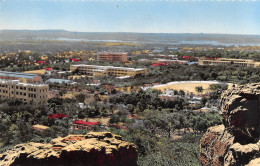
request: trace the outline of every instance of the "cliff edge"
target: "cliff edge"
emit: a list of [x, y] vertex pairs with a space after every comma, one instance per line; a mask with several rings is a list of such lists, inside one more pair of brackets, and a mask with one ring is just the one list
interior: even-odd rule
[[22, 144], [17, 145], [12, 149], [0, 154], [0, 166], [13, 166], [17, 165], [22, 166], [34, 165], [43, 166], [52, 166], [56, 165], [65, 166], [69, 165], [86, 166], [137, 166], [137, 150], [134, 144], [124, 141], [121, 136], [115, 135], [109, 132], [91, 132], [85, 135], [69, 135], [65, 137], [61, 138], [61, 137], [53, 139], [50, 143], [46, 144], [40, 143], [33, 143], [33, 142]]
[[253, 84], [243, 85], [234, 87], [224, 92], [221, 97], [221, 110], [223, 118], [223, 125], [216, 126], [210, 127], [207, 131], [203, 136], [201, 140], [200, 149], [200, 161], [203, 166], [218, 166], [222, 165], [229, 166], [250, 165], [260, 164], [260, 147], [259, 134], [260, 129], [259, 125], [260, 123], [259, 119], [260, 115], [260, 84], [255, 83]]

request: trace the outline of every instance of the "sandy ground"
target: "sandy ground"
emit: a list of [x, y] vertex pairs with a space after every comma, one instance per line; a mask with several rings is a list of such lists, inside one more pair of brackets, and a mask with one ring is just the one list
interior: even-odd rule
[[100, 118], [89, 118], [85, 119], [86, 121], [91, 122], [98, 122], [105, 126], [107, 126], [109, 122], [110, 118], [108, 117], [109, 118], [102, 117]]
[[43, 69], [39, 70], [25, 71], [24, 73], [38, 74], [42, 75], [45, 74], [45, 69]]
[[[172, 82], [162, 85], [155, 86], [152, 88], [160, 90], [163, 92], [165, 92], [166, 89], [179, 90], [177, 91], [182, 90], [186, 92], [191, 92], [195, 94], [204, 94], [209, 92], [209, 88], [210, 84], [216, 84], [219, 82], [205, 81], [180, 81], [176, 82]], [[203, 90], [204, 89], [202, 93], [198, 93], [195, 88], [199, 86], [202, 86]]]
[[77, 95], [81, 93], [79, 92], [68, 91], [67, 93], [62, 96], [62, 98], [73, 98]]
[[[171, 82], [166, 84], [158, 85], [154, 86], [153, 89], [157, 89], [163, 91], [161, 92], [165, 92], [166, 89], [179, 90], [177, 91], [182, 90], [186, 92], [191, 92], [195, 94], [205, 94], [209, 92], [210, 92], [209, 87], [212, 84], [219, 84], [219, 82], [215, 81], [177, 81], [175, 82]], [[195, 88], [199, 86], [202, 86], [204, 90], [203, 91], [202, 93], [198, 93]]]

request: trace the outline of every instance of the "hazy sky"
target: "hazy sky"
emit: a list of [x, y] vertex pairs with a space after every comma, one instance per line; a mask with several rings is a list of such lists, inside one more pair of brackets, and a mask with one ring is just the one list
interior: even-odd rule
[[250, 1], [240, 0], [230, 1], [198, 0], [194, 1], [174, 0], [175, 1], [167, 0], [122, 0], [120, 1], [104, 0], [18, 0], [0, 0], [0, 29], [62, 29], [72, 31], [95, 32], [136, 32], [159, 33], [221, 33], [244, 34], [260, 34], [260, 0]]

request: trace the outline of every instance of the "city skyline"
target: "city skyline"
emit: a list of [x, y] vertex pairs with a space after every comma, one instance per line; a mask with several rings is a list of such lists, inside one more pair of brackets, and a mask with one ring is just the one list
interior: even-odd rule
[[260, 7], [260, 1], [111, 1], [103, 1], [53, 0], [44, 1], [42, 0], [35, 1], [23, 0], [2, 1], [0, 3], [0, 29], [23, 30], [46, 30], [59, 29], [76, 32], [122, 32], [145, 33], [196, 33], [219, 34], [260, 34], [260, 14], [258, 10]]

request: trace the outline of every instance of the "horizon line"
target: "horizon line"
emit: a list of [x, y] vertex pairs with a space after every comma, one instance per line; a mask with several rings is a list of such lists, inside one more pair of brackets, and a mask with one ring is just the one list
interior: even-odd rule
[[210, 33], [198, 32], [132, 32], [120, 31], [116, 32], [102, 31], [76, 31], [72, 30], [58, 29], [0, 29], [0, 31], [65, 31], [69, 32], [84, 33], [132, 33], [149, 34], [200, 34], [217, 35], [249, 35], [256, 36], [260, 35], [260, 34], [252, 34], [228, 33], [222, 33], [214, 32]]

